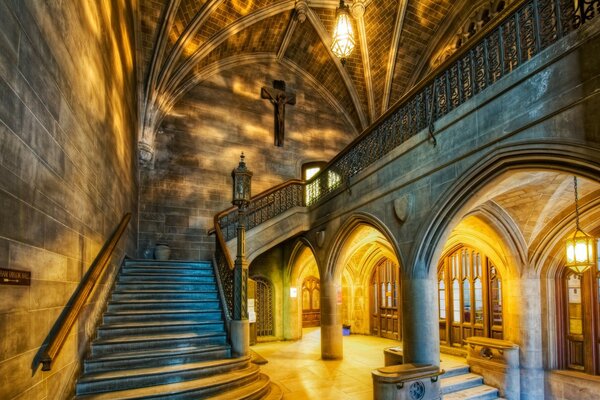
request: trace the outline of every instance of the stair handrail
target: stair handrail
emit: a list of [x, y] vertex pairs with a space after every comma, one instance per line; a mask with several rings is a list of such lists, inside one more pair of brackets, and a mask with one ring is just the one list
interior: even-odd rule
[[71, 297], [65, 308], [50, 332], [46, 340], [47, 344], [41, 356], [42, 371], [50, 371], [52, 367], [52, 363], [56, 358], [64, 344], [72, 327], [79, 317], [82, 307], [88, 300], [96, 285], [98, 278], [102, 276], [115, 249], [130, 221], [132, 215], [129, 211], [122, 218], [116, 229], [105, 243]]
[[[228, 312], [225, 317], [230, 319], [233, 314], [233, 273], [234, 263], [228, 250], [226, 243], [227, 240], [223, 232], [222, 228], [237, 223], [237, 207], [231, 207], [220, 212], [214, 216], [214, 228], [207, 233], [216, 235], [216, 244], [214, 262], [218, 273], [219, 287], [223, 292], [227, 305]], [[267, 214], [265, 221], [294, 207], [305, 205], [304, 193], [305, 181], [297, 179], [291, 179], [266, 190], [251, 198], [251, 202], [246, 211], [247, 229], [262, 223], [252, 216], [266, 207], [257, 204], [271, 196], [282, 195], [278, 198], [286, 201], [272, 213]], [[231, 215], [232, 222], [228, 221]], [[269, 200], [271, 204], [275, 203]], [[291, 189], [292, 193], [288, 193]]]

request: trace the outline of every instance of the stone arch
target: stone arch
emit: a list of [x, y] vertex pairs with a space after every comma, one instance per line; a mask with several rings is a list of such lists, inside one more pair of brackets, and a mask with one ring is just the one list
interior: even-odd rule
[[[305, 278], [310, 275], [315, 275], [320, 279], [321, 271], [316, 253], [310, 241], [304, 237], [300, 237], [293, 245], [291, 253], [285, 268], [284, 281], [284, 309], [288, 311], [284, 314], [284, 337], [287, 339], [296, 339], [302, 337], [302, 283]], [[294, 289], [296, 293], [296, 298], [290, 295]], [[313, 263], [313, 265], [308, 264]]]
[[[340, 258], [344, 245], [357, 227], [364, 225], [369, 226], [378, 231], [387, 242], [387, 246], [398, 262], [401, 268], [404, 264], [403, 259], [401, 254], [395, 237], [385, 224], [376, 217], [370, 214], [362, 212], [358, 212], [351, 215], [347, 219], [338, 230], [333, 241], [331, 243], [327, 252], [325, 269], [323, 271], [323, 275], [338, 281], [343, 270], [344, 264]], [[380, 244], [384, 244], [382, 241]]]
[[415, 245], [409, 259], [413, 262], [407, 265], [413, 275], [426, 277], [432, 265], [435, 265], [451, 230], [462, 219], [464, 210], [475, 204], [475, 196], [481, 189], [503, 173], [512, 170], [548, 170], [559, 171], [584, 177], [597, 182], [600, 175], [600, 155], [584, 145], [574, 144], [561, 144], [537, 142], [526, 143], [499, 147], [485, 154], [444, 193], [440, 196], [440, 200], [434, 204], [428, 218], [423, 224], [416, 237]]

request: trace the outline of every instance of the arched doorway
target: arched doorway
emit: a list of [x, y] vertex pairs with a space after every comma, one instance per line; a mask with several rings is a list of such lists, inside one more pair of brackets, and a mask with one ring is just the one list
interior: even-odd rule
[[320, 326], [320, 282], [318, 278], [314, 276], [309, 276], [304, 279], [302, 286], [302, 328]]
[[497, 267], [493, 263], [481, 250], [468, 246], [460, 245], [444, 257], [441, 261], [438, 268], [438, 291], [440, 340], [441, 344], [457, 347], [463, 347], [463, 340], [471, 336], [477, 336], [503, 339], [502, 288], [502, 279]]
[[401, 297], [400, 276], [399, 266], [387, 258], [382, 258], [373, 269], [370, 287], [370, 320], [371, 334], [377, 336], [398, 340], [401, 336], [400, 316], [401, 310], [400, 299]]

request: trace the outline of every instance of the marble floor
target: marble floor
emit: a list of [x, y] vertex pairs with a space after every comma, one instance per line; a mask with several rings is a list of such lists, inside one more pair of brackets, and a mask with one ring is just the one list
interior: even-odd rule
[[261, 365], [261, 371], [270, 376], [271, 380], [279, 384], [284, 393], [283, 400], [298, 400], [310, 399], [327, 400], [373, 400], [372, 389], [371, 370], [384, 366], [383, 348], [397, 346], [399, 342], [387, 339], [362, 335], [352, 335], [344, 337], [344, 360], [324, 361], [320, 359], [320, 328], [304, 328], [302, 340], [277, 342], [260, 343], [250, 348], [269, 361], [266, 365]]

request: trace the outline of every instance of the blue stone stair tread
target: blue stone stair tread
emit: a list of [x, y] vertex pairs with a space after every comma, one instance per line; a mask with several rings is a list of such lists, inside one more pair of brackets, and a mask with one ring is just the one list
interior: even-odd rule
[[222, 359], [214, 360], [208, 360], [200, 362], [173, 365], [156, 367], [139, 368], [126, 370], [110, 371], [87, 374], [83, 376], [79, 381], [80, 384], [88, 383], [94, 381], [113, 379], [117, 378], [124, 379], [140, 376], [156, 375], [160, 375], [187, 370], [199, 369], [220, 366], [234, 366], [245, 367], [249, 366], [250, 356]]
[[440, 383], [441, 389], [443, 394], [450, 393], [458, 390], [462, 390], [482, 384], [483, 378], [479, 375], [468, 373], [447, 378], [441, 378]]
[[500, 399], [498, 396], [498, 389], [485, 385], [478, 385], [478, 386], [447, 394], [442, 395], [444, 400], [496, 400]]
[[132, 329], [136, 328], [153, 327], [163, 327], [170, 326], [168, 327], [179, 326], [189, 326], [204, 325], [222, 323], [224, 322], [221, 320], [208, 320], [204, 321], [194, 320], [174, 320], [172, 321], [157, 321], [137, 322], [117, 323], [113, 323], [102, 325], [98, 328], [103, 330], [118, 329], [130, 328]]
[[470, 368], [468, 364], [452, 361], [442, 361], [440, 364], [440, 368], [446, 372], [440, 376], [441, 379], [445, 379], [454, 376], [464, 374], [469, 374]]
[[147, 386], [142, 388], [108, 392], [86, 395], [81, 395], [77, 396], [77, 400], [112, 400], [149, 399], [206, 398], [206, 396], [198, 397], [184, 397], [186, 392], [192, 394], [195, 392], [210, 392], [215, 389], [231, 387], [245, 379], [259, 378], [259, 368], [251, 363], [250, 366], [241, 370], [237, 370], [222, 374], [186, 381], [161, 385]]
[[163, 334], [143, 335], [133, 336], [127, 336], [104, 339], [97, 339], [93, 341], [93, 344], [108, 344], [124, 342], [137, 342], [161, 340], [167, 340], [190, 339], [217, 336], [223, 336], [226, 334], [222, 331], [211, 331], [209, 332], [204, 332], [200, 333], [194, 332], [177, 333]]
[[134, 359], [139, 358], [144, 359], [150, 357], [170, 356], [174, 357], [180, 355], [196, 352], [210, 352], [218, 350], [230, 350], [230, 345], [207, 345], [203, 346], [196, 346], [182, 347], [171, 349], [158, 349], [122, 352], [108, 354], [95, 356], [86, 360], [86, 362], [99, 362], [115, 360]]
[[143, 315], [151, 315], [174, 314], [206, 314], [215, 313], [215, 310], [207, 309], [168, 309], [150, 309], [146, 310], [135, 310], [119, 311], [105, 312], [104, 316], [121, 316], [136, 315], [134, 316]]
[[282, 398], [283, 393], [281, 389], [278, 385], [271, 383], [269, 377], [263, 374], [259, 374], [257, 381], [253, 382], [251, 385], [243, 386], [227, 392], [203, 398], [206, 400], [230, 400], [234, 399], [239, 400], [259, 398], [256, 396], [267, 395], [266, 397], [260, 397], [266, 400], [277, 400]]

